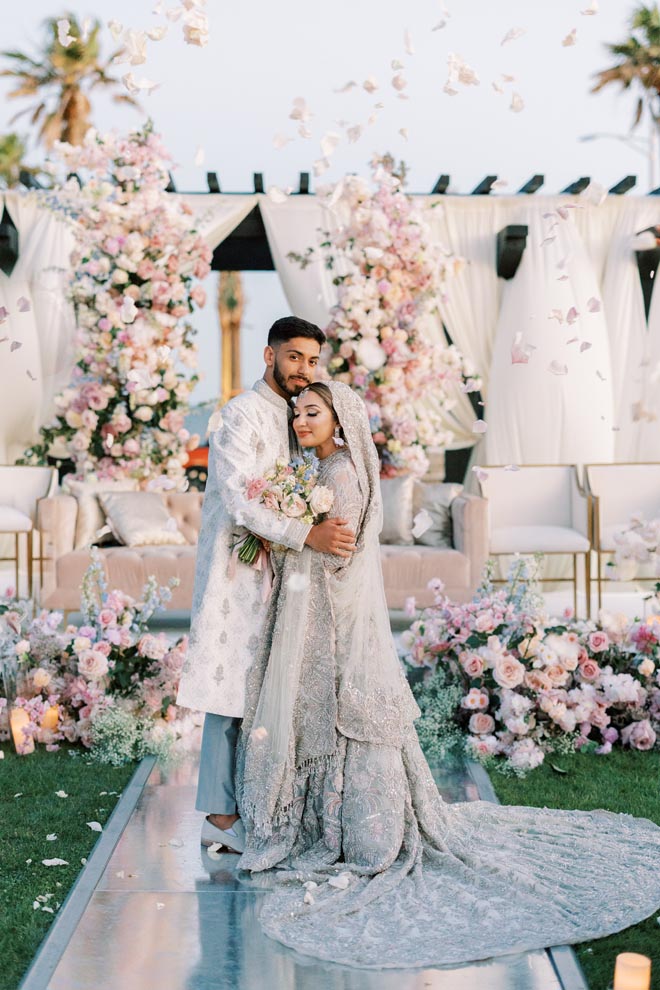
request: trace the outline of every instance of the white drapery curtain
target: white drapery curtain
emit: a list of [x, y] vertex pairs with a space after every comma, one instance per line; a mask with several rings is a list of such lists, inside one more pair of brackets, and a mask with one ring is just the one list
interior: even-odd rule
[[0, 364], [0, 463], [13, 463], [35, 439], [39, 426], [52, 415], [54, 397], [69, 380], [74, 361], [75, 320], [72, 308], [67, 302], [65, 293], [73, 235], [69, 223], [50, 211], [39, 206], [35, 196], [8, 191], [0, 196], [0, 215], [5, 206], [17, 229], [19, 241], [19, 257], [10, 277], [0, 271], [0, 303], [9, 313], [7, 320], [0, 324], [0, 337], [8, 338], [0, 343], [4, 356]]
[[192, 210], [196, 229], [212, 249], [218, 246], [245, 218], [257, 204], [258, 198], [256, 194], [243, 195], [217, 193], [219, 194], [172, 194]]
[[[590, 313], [588, 302], [599, 298], [600, 291], [595, 272], [572, 216], [552, 228], [537, 205], [519, 199], [517, 208], [509, 210], [508, 223], [525, 223], [529, 229], [526, 248], [515, 278], [505, 284], [494, 346], [487, 411], [486, 463], [579, 463], [614, 459], [614, 433], [613, 396], [609, 339], [602, 309]], [[521, 345], [531, 348], [528, 363], [512, 363], [512, 347], [516, 333], [522, 335]], [[560, 311], [564, 319], [573, 306], [579, 315], [571, 324], [549, 318], [553, 310]]]

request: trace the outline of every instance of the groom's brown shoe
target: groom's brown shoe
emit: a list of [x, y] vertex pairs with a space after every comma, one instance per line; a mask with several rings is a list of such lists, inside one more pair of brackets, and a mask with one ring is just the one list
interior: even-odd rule
[[237, 819], [229, 829], [223, 830], [214, 825], [206, 817], [202, 825], [201, 838], [201, 844], [207, 847], [218, 843], [240, 853], [244, 852], [245, 844], [245, 829], [241, 820]]

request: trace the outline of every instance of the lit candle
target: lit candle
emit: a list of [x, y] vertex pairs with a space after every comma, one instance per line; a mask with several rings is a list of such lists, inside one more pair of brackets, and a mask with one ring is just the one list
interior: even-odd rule
[[18, 754], [22, 755], [26, 755], [33, 752], [35, 747], [33, 736], [24, 734], [24, 729], [28, 727], [30, 723], [30, 719], [28, 714], [24, 709], [18, 708], [13, 708], [10, 714], [10, 724], [14, 745]]
[[51, 705], [45, 712], [40, 721], [40, 728], [46, 730], [55, 731], [57, 728], [59, 716], [59, 705]]
[[651, 972], [651, 959], [643, 955], [635, 953], [621, 953], [616, 958], [614, 981], [614, 990], [650, 990]]

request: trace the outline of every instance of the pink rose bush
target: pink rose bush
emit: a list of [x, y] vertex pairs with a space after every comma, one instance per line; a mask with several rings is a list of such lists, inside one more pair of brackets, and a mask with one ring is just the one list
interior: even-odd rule
[[632, 621], [602, 612], [597, 623], [571, 620], [570, 616], [550, 620], [544, 613], [542, 598], [534, 591], [537, 563], [524, 557], [514, 563], [506, 588], [494, 592], [489, 576], [471, 603], [454, 604], [437, 587], [435, 605], [424, 610], [403, 637], [407, 662], [423, 714], [418, 726], [422, 740], [430, 747], [462, 746], [472, 758], [490, 761], [504, 771], [522, 774], [540, 764], [548, 752], [581, 749], [607, 755], [615, 742], [644, 752], [655, 747], [660, 737], [660, 675], [657, 668], [660, 651], [660, 618]]
[[195, 714], [177, 710], [175, 701], [187, 647], [187, 637], [172, 643], [164, 634], [154, 635], [147, 630], [148, 619], [171, 597], [171, 588], [158, 588], [155, 579], [148, 580], [140, 601], [106, 587], [101, 560], [96, 553], [83, 582], [84, 625], [61, 628], [62, 613], [43, 611], [35, 615], [29, 602], [0, 602], [0, 738], [8, 738], [10, 710], [22, 707], [29, 715], [23, 746], [34, 741], [53, 751], [63, 742], [83, 744], [99, 761], [117, 764], [150, 751], [164, 756], [191, 743], [199, 719]]
[[[345, 176], [336, 187], [319, 191], [337, 221], [336, 228], [323, 236], [324, 263], [333, 270], [339, 298], [325, 332], [328, 338], [327, 373], [351, 385], [366, 402], [384, 476], [410, 472], [422, 476], [428, 464], [424, 448], [448, 443], [453, 437], [443, 416], [470, 372], [456, 346], [447, 344], [437, 310], [437, 299], [446, 295], [446, 284], [463, 263], [434, 242], [422, 208], [403, 192], [401, 180], [393, 174], [391, 162], [373, 161], [373, 185], [358, 176]], [[288, 257], [305, 268], [314, 252], [311, 247], [305, 255], [291, 253]]]
[[196, 282], [210, 273], [211, 250], [194, 228], [189, 207], [165, 191], [168, 181], [168, 155], [150, 126], [124, 137], [89, 132], [81, 148], [62, 144], [55, 147], [64, 175], [79, 175], [63, 180], [59, 188], [42, 195], [46, 205], [72, 219], [76, 243], [71, 259], [70, 299], [75, 308], [78, 326], [76, 365], [71, 383], [56, 398], [55, 420], [41, 430], [41, 439], [25, 455], [28, 462], [45, 462], [48, 456], [72, 459], [79, 478], [94, 474], [100, 478], [135, 478], [144, 483], [163, 475], [180, 482], [189, 452], [199, 441], [182, 428], [188, 400], [199, 377], [182, 369], [196, 367], [194, 331], [188, 320], [195, 307], [204, 305], [204, 289]]

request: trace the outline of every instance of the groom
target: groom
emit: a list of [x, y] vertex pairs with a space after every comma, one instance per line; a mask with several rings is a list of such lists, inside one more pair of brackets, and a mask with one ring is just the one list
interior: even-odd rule
[[245, 833], [237, 812], [234, 785], [235, 749], [245, 702], [246, 675], [258, 647], [268, 605], [264, 600], [262, 573], [240, 562], [231, 569], [232, 548], [247, 530], [267, 541], [300, 552], [305, 544], [317, 551], [348, 557], [354, 549], [354, 535], [342, 519], [330, 519], [312, 527], [297, 519], [282, 518], [258, 502], [246, 499], [246, 485], [250, 479], [263, 476], [280, 459], [290, 461], [291, 399], [314, 379], [325, 335], [316, 325], [292, 316], [277, 320], [270, 329], [264, 355], [266, 366], [264, 378], [223, 406], [221, 427], [210, 434], [209, 467], [198, 546], [189, 645], [177, 700], [179, 705], [206, 712], [202, 742], [196, 809], [207, 812], [200, 839], [205, 846], [218, 842], [242, 853]]

